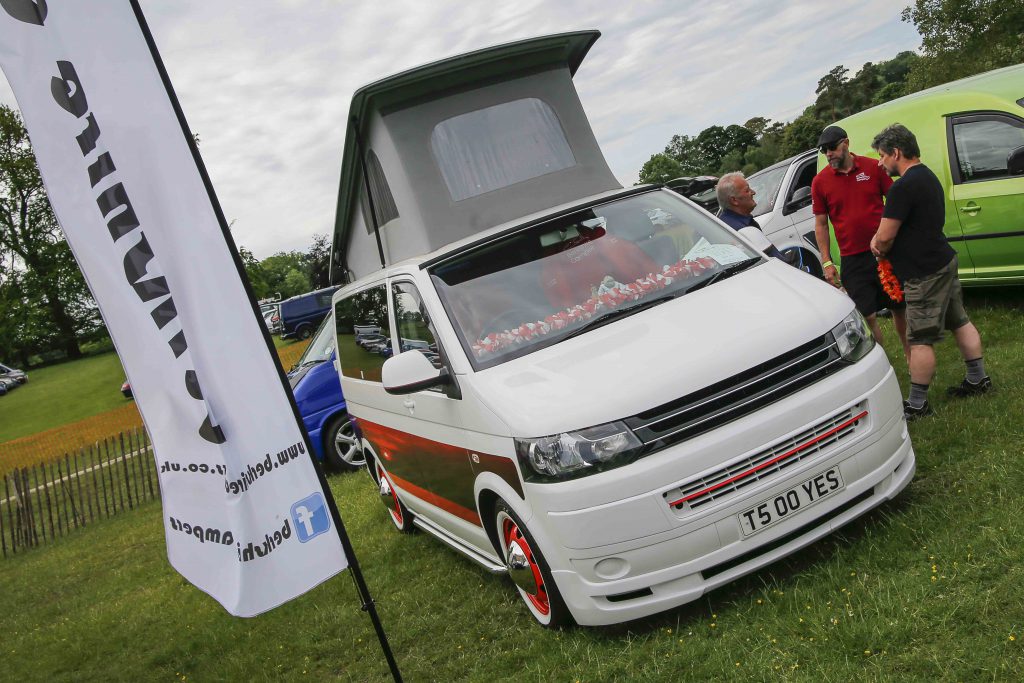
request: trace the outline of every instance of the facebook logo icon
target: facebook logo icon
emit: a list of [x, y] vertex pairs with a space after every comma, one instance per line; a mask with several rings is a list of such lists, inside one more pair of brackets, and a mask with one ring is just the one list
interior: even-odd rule
[[317, 492], [291, 505], [291, 518], [299, 541], [304, 543], [319, 535], [328, 531], [331, 525], [328, 511], [321, 493]]

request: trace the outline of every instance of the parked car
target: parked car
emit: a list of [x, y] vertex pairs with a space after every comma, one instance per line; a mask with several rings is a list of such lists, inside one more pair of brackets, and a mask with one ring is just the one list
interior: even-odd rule
[[293, 337], [303, 340], [310, 337], [330, 311], [331, 295], [336, 291], [338, 287], [330, 287], [291, 297], [280, 304], [281, 339]]
[[0, 377], [0, 396], [6, 395], [10, 390], [16, 386], [16, 382], [8, 378]]
[[0, 363], [0, 378], [8, 378], [14, 380], [16, 384], [25, 384], [28, 380], [27, 373], [21, 370]]
[[699, 176], [695, 177], [682, 177], [673, 179], [666, 182], [665, 186], [688, 198], [701, 194], [714, 189], [718, 179], [716, 176]]
[[781, 252], [800, 251], [800, 263], [812, 274], [821, 278], [823, 271], [815, 237], [810, 187], [817, 170], [816, 164], [817, 150], [809, 150], [754, 173], [747, 180], [756, 195], [757, 203], [752, 213], [765, 235]]
[[388, 340], [383, 335], [378, 333], [379, 334], [366, 334], [358, 336], [355, 341], [356, 344], [365, 350], [369, 350], [373, 346], [384, 343]]
[[131, 386], [129, 380], [126, 378], [122, 384], [120, 390], [124, 397], [128, 399], [133, 399], [133, 394]]
[[376, 335], [380, 335], [381, 329], [379, 325], [373, 324], [354, 325], [354, 327], [356, 338], [359, 339], [369, 336]]
[[957, 253], [960, 279], [964, 286], [1024, 283], [1024, 85], [1024, 65], [1016, 65], [942, 85], [885, 103], [836, 122], [847, 132], [854, 153], [877, 157], [870, 145], [875, 135], [892, 122], [900, 122], [914, 133], [921, 149], [921, 160], [935, 173], [945, 190], [945, 235]]
[[316, 456], [331, 468], [340, 471], [358, 469], [364, 465], [362, 453], [350, 418], [334, 364], [336, 358], [333, 317], [328, 316], [317, 330], [299, 361], [287, 374], [301, 417], [309, 435]]
[[263, 313], [264, 320], [270, 334], [275, 334], [280, 333], [282, 328], [279, 308], [275, 307], [268, 310]]
[[[649, 186], [622, 188], [611, 175], [570, 79], [598, 33], [583, 31], [522, 41], [462, 55], [377, 81], [353, 95], [343, 161], [332, 263], [355, 280], [333, 295], [340, 378], [370, 474], [395, 529], [421, 529], [494, 573], [507, 573], [531, 615], [542, 625], [619, 623], [681, 605], [812, 543], [899, 493], [913, 477], [915, 461], [894, 371], [848, 296], [762, 253], [740, 235], [671, 190]], [[374, 317], [397, 351], [390, 359], [361, 352], [353, 326]], [[366, 185], [380, 210], [366, 211]], [[423, 352], [436, 348], [437, 365]], [[428, 346], [402, 350], [412, 340]]]
[[[752, 213], [767, 238], [781, 251], [788, 253], [799, 251], [799, 258], [794, 265], [818, 277], [822, 275], [821, 262], [815, 239], [813, 214], [811, 208], [810, 185], [816, 172], [816, 150], [811, 150], [779, 162], [750, 175], [747, 179], [756, 196], [757, 203]], [[714, 185], [699, 185], [699, 191], [687, 193], [673, 187], [670, 180], [668, 186], [716, 216], [721, 212]]]

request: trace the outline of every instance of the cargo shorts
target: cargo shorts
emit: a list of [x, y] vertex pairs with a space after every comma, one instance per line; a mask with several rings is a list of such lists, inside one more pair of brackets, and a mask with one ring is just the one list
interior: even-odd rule
[[906, 305], [907, 329], [908, 341], [910, 345], [933, 345], [943, 338], [945, 330], [954, 330], [970, 322], [969, 318], [963, 306], [961, 285], [958, 276], [958, 262], [955, 256], [948, 264], [933, 274], [920, 278], [909, 278], [903, 284]]

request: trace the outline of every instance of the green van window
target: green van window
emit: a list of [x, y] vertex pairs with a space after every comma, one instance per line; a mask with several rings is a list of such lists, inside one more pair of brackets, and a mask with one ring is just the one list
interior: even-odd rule
[[1024, 122], [1013, 118], [994, 115], [978, 115], [954, 121], [953, 133], [960, 176], [963, 182], [995, 179], [1009, 177], [1007, 166], [1007, 156], [1015, 149], [1024, 145]]

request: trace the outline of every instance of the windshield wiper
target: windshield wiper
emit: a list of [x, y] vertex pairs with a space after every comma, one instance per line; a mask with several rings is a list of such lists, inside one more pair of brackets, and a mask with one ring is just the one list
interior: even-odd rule
[[615, 309], [599, 317], [592, 319], [560, 340], [563, 341], [577, 336], [585, 332], [608, 323], [628, 316], [645, 309], [664, 303], [677, 297], [679, 293], [675, 294], [667, 295], [647, 300], [629, 307]]
[[685, 291], [688, 293], [692, 292], [707, 286], [713, 283], [730, 277], [762, 261], [762, 257], [752, 257], [752, 258], [729, 265], [716, 272], [706, 279], [697, 283]]

